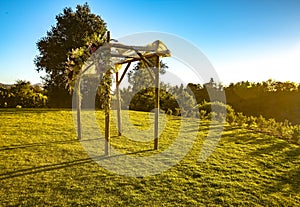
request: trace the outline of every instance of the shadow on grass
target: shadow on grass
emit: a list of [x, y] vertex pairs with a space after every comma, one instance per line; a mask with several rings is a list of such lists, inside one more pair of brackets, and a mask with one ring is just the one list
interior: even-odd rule
[[300, 148], [298, 147], [296, 148], [288, 148], [288, 150], [281, 154], [281, 158], [279, 162], [283, 165], [290, 163], [297, 166], [293, 168], [287, 167], [287, 171], [283, 173], [275, 184], [274, 187], [275, 188], [271, 187], [268, 189], [270, 193], [274, 192], [274, 189], [278, 189], [278, 191], [279, 191], [289, 186], [293, 192], [299, 193], [300, 191]]
[[[286, 170], [282, 172], [274, 178], [274, 180], [272, 183], [272, 185], [268, 185], [264, 186], [264, 192], [267, 194], [271, 194], [279, 192], [283, 194], [286, 194], [286, 196], [292, 196], [297, 195], [299, 200], [300, 198], [299, 194], [300, 192], [300, 167], [298, 163], [298, 166], [289, 167], [291, 166], [286, 167]], [[278, 168], [274, 168], [274, 172], [278, 170]], [[290, 160], [294, 158], [290, 157], [289, 160]]]
[[300, 188], [300, 179], [299, 181], [300, 175], [300, 168], [299, 166], [297, 167], [292, 169], [286, 172], [274, 183], [273, 183], [272, 187], [269, 187], [267, 192], [271, 193], [278, 192], [276, 191], [282, 192], [282, 189], [287, 188], [288, 185], [290, 189], [289, 191], [291, 191], [298, 194], [299, 196]]
[[258, 144], [262, 145], [271, 143], [270, 139], [271, 137], [265, 134], [248, 129], [242, 129], [238, 127], [232, 127], [226, 126], [225, 130], [223, 131], [228, 132], [232, 134], [224, 135], [222, 140], [226, 142], [233, 142], [237, 144]]
[[19, 149], [29, 148], [33, 147], [44, 146], [48, 146], [54, 144], [67, 144], [77, 142], [91, 141], [96, 140], [99, 138], [94, 138], [96, 139], [82, 140], [80, 141], [76, 139], [67, 140], [59, 141], [48, 142], [40, 143], [36, 143], [24, 144], [16, 145], [4, 146], [0, 147], [0, 151], [10, 150]]
[[277, 143], [271, 144], [267, 146], [260, 148], [259, 148], [256, 150], [250, 153], [249, 154], [249, 155], [254, 156], [256, 156], [264, 154], [269, 154], [271, 155], [275, 153], [273, 152], [279, 152], [288, 147], [289, 145], [288, 143], [284, 142], [279, 142], [281, 143]]
[[44, 172], [61, 169], [74, 166], [95, 162], [95, 160], [103, 160], [112, 158], [119, 157], [127, 155], [132, 155], [151, 151], [154, 149], [150, 149], [146, 150], [143, 150], [135, 152], [110, 156], [104, 156], [106, 155], [92, 157], [81, 159], [65, 162], [58, 163], [40, 166], [29, 168], [17, 170], [12, 171], [1, 174], [0, 175], [0, 180], [4, 180], [12, 178], [18, 177]]
[[291, 196], [290, 193], [292, 192], [299, 195], [300, 191], [300, 150], [299, 146], [293, 145], [282, 139], [260, 132], [256, 132], [252, 130], [247, 130], [245, 129], [241, 130], [237, 127], [226, 127], [226, 132], [234, 132], [231, 134], [223, 136], [223, 142], [239, 144], [247, 146], [248, 145], [256, 146], [255, 149], [247, 153], [252, 159], [262, 164], [261, 169], [262, 171], [267, 168], [270, 170], [274, 171], [274, 173], [271, 184], [266, 183], [262, 186], [263, 190], [266, 194], [278, 193], [279, 192], [285, 194], [285, 188], [287, 191], [287, 196]]
[[19, 109], [13, 108], [2, 108], [1, 107], [0, 112], [4, 114], [4, 113], [8, 114], [23, 113], [38, 113], [36, 114], [43, 113], [59, 112], [64, 111], [72, 111], [72, 108], [56, 108], [52, 109], [48, 108], [23, 108]]

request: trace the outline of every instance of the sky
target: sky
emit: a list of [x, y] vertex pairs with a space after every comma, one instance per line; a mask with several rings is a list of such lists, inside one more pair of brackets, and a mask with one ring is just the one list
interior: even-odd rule
[[[220, 81], [224, 84], [241, 81], [261, 82], [270, 79], [281, 81], [287, 81], [300, 82], [300, 0], [254, 0], [250, 1], [240, 0], [233, 1], [229, 0], [224, 1], [153, 0], [149, 1], [143, 0], [112, 0], [108, 1], [98, 0], [53, 0], [49, 1], [45, 0], [0, 0], [0, 83], [12, 84], [17, 80], [26, 80], [32, 83], [39, 83], [44, 73], [39, 73], [35, 70], [34, 59], [39, 53], [36, 46], [36, 42], [43, 37], [56, 23], [55, 16], [62, 12], [65, 7], [71, 7], [74, 11], [77, 4], [88, 3], [92, 12], [100, 16], [107, 24], [113, 38], [117, 39], [131, 34], [150, 31], [167, 33], [181, 37], [202, 51], [214, 67], [219, 77]], [[175, 61], [169, 61], [171, 65], [169, 70], [175, 69], [180, 70], [183, 66]], [[183, 72], [187, 82], [194, 82], [193, 75]]]

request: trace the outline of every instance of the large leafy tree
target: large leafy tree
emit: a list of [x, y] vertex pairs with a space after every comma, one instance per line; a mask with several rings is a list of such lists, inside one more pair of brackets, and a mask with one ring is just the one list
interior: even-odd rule
[[[129, 71], [128, 76], [128, 81], [131, 86], [132, 86], [132, 90], [133, 92], [137, 92], [148, 87], [154, 87], [154, 83], [150, 76], [149, 71], [145, 68], [150, 66], [146, 65], [142, 62], [138, 62], [133, 68], [133, 69]], [[164, 62], [160, 61], [160, 74], [162, 75], [166, 73], [166, 69], [168, 69], [168, 67]], [[154, 67], [155, 63], [155, 60], [149, 59], [148, 60]], [[150, 68], [148, 69], [151, 71], [154, 69]], [[152, 71], [152, 73], [154, 77], [154, 73]]]
[[[131, 86], [127, 89], [123, 89], [122, 92], [123, 104], [123, 108], [128, 108], [133, 110], [146, 111], [150, 111], [154, 109], [155, 97], [155, 90], [154, 83], [150, 75], [148, 70], [146, 69], [147, 65], [142, 62], [138, 62], [134, 67], [128, 74], [128, 81]], [[165, 111], [175, 111], [175, 108], [179, 108], [178, 104], [175, 99], [177, 91], [173, 91], [171, 87], [167, 84], [160, 82], [160, 108]], [[161, 75], [165, 74], [168, 67], [164, 62], [160, 61], [160, 73]], [[150, 59], [149, 60], [154, 66], [155, 64], [154, 60]], [[152, 68], [149, 68], [153, 75], [154, 75]]]
[[67, 107], [71, 106], [71, 97], [66, 86], [68, 82], [67, 78], [70, 73], [68, 70], [68, 62], [67, 60], [70, 53], [75, 48], [87, 48], [92, 43], [94, 38], [102, 40], [106, 32], [106, 24], [100, 16], [91, 13], [91, 11], [87, 3], [86, 4], [77, 6], [75, 12], [70, 8], [65, 8], [62, 13], [58, 14], [56, 17], [56, 25], [52, 27], [50, 31], [48, 31], [46, 36], [41, 38], [37, 43], [37, 46], [40, 53], [35, 59], [35, 64], [37, 68], [37, 71], [45, 71], [46, 75], [43, 79], [46, 88], [48, 92], [49, 101], [49, 105], [53, 107]]

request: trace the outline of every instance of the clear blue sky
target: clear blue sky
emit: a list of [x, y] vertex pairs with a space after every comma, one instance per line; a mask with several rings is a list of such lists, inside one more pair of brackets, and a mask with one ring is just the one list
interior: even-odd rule
[[192, 43], [205, 53], [214, 66], [222, 82], [227, 83], [245, 80], [256, 81], [262, 81], [271, 78], [282, 81], [289, 80], [300, 83], [300, 1], [296, 0], [259, 0], [247, 1], [241, 0], [227, 1], [150, 0], [135, 0], [131, 1], [113, 0], [106, 1], [94, 0], [77, 1], [67, 0], [0, 0], [0, 83], [14, 83], [17, 79], [27, 80], [33, 83], [41, 82], [39, 76], [44, 74], [36, 73], [33, 59], [38, 54], [36, 43], [55, 23], [55, 16], [61, 12], [66, 7], [71, 7], [75, 10], [76, 5], [88, 2], [93, 13], [100, 15], [106, 23], [114, 38], [138, 32], [154, 31], [171, 33], [182, 37]]

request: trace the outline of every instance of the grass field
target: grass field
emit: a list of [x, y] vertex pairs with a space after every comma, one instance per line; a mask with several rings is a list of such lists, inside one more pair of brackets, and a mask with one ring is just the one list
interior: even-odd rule
[[[198, 161], [199, 153], [208, 130], [208, 122], [200, 122], [198, 137], [192, 148], [182, 161], [171, 168], [159, 174], [146, 177], [127, 177], [113, 173], [100, 166], [90, 158], [80, 142], [76, 140], [76, 134], [70, 110], [23, 109], [2, 109], [0, 113], [0, 206], [300, 206], [300, 151], [299, 146], [290, 144], [278, 138], [244, 129], [225, 126], [221, 139], [212, 155], [202, 163]], [[116, 129], [112, 126], [112, 145], [124, 153], [134, 156], [148, 156], [155, 153], [152, 141], [140, 143], [131, 140], [125, 137], [117, 137]], [[160, 138], [160, 152], [167, 148], [172, 143], [178, 132], [178, 117], [167, 116], [166, 126]], [[131, 111], [130, 120], [136, 127], [141, 129], [149, 127], [149, 114]], [[187, 124], [183, 135], [188, 138], [192, 130], [198, 130], [197, 121], [185, 121]], [[97, 112], [98, 121], [102, 124], [103, 114]]]

